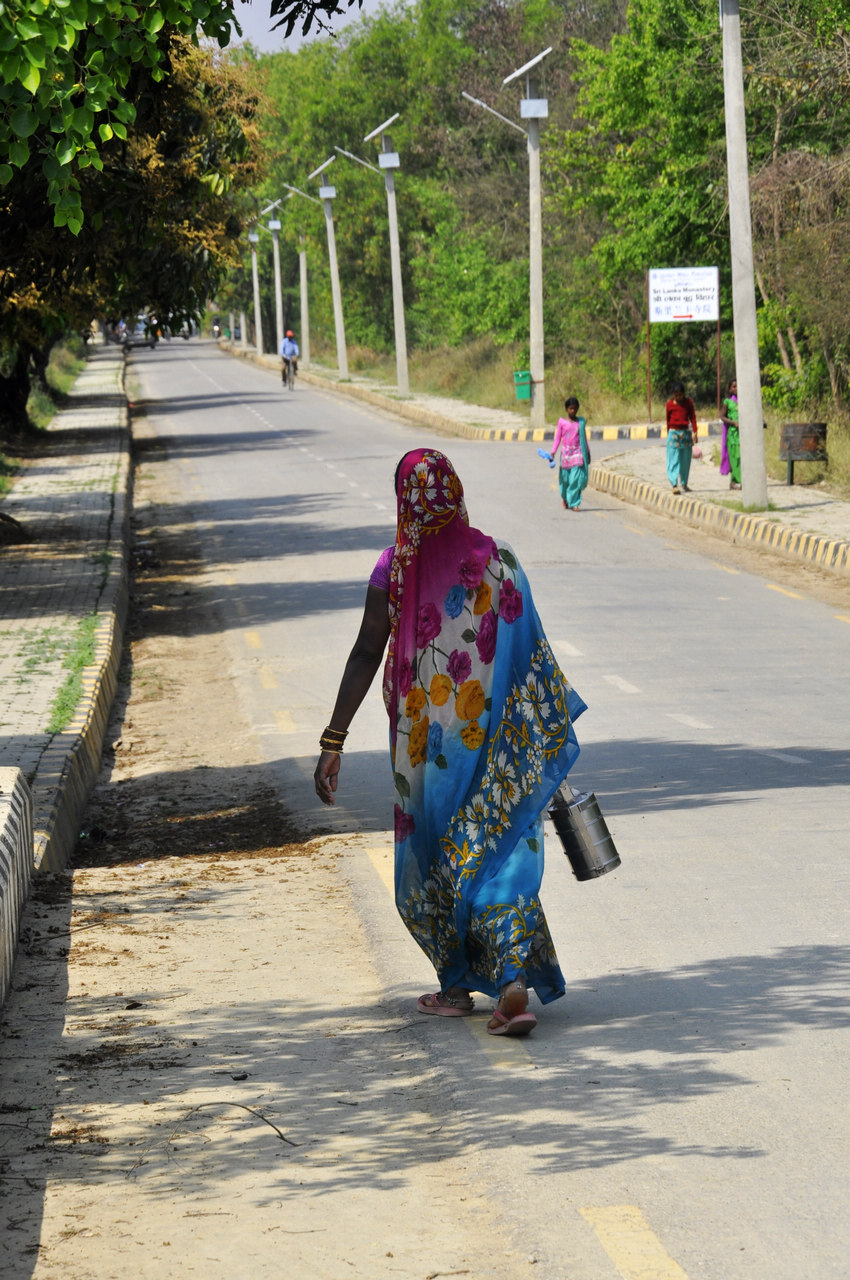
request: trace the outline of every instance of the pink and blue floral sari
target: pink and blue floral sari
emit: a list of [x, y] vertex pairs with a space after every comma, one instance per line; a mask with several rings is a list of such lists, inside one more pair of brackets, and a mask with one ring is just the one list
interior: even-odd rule
[[435, 966], [442, 990], [455, 986], [496, 996], [503, 985], [522, 973], [544, 1004], [564, 994], [564, 982], [539, 898], [543, 867], [543, 811], [580, 752], [571, 723], [586, 708], [558, 667], [535, 610], [527, 579], [510, 547], [469, 526], [459, 477], [446, 457], [433, 449], [407, 453], [400, 466], [398, 524], [389, 589], [391, 636], [384, 677], [384, 695], [389, 715], [395, 790], [395, 886], [397, 907], [408, 929]]

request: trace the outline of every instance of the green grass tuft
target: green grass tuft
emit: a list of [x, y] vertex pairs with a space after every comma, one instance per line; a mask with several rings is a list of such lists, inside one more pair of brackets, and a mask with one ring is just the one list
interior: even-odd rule
[[50, 734], [62, 733], [71, 722], [78, 706], [82, 691], [82, 674], [84, 669], [95, 662], [95, 635], [98, 619], [97, 614], [93, 613], [82, 620], [78, 628], [77, 635], [64, 661], [64, 665], [69, 673], [51, 705], [51, 716], [46, 731]]

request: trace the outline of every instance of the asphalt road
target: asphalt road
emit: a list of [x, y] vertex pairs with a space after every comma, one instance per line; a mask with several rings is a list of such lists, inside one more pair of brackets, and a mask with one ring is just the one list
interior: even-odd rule
[[599, 795], [623, 858], [622, 869], [598, 882], [579, 885], [551, 840], [543, 898], [569, 988], [567, 998], [544, 1010], [529, 1042], [503, 1045], [470, 1023], [424, 1019], [421, 1032], [451, 1105], [477, 1146], [481, 1184], [540, 1263], [532, 1272], [544, 1280], [828, 1280], [848, 1275], [848, 940], [847, 915], [850, 754], [848, 747], [848, 625], [829, 605], [709, 553], [590, 489], [580, 515], [565, 514], [537, 446], [451, 440], [302, 384], [286, 394], [276, 377], [194, 340], [133, 354], [133, 369], [205, 538], [206, 588], [222, 622], [222, 649], [290, 810], [310, 828], [359, 834], [359, 855], [344, 862], [390, 998], [407, 1005], [429, 985], [429, 967], [402, 930], [388, 890], [390, 793], [386, 720], [377, 686], [351, 732], [335, 811], [319, 810], [311, 785], [316, 749], [358, 621], [369, 572], [394, 532], [393, 471], [405, 449], [432, 442], [449, 453], [463, 480], [472, 522], [511, 541], [529, 575], [540, 614], [561, 663], [590, 708], [576, 728], [583, 750], [572, 779]]

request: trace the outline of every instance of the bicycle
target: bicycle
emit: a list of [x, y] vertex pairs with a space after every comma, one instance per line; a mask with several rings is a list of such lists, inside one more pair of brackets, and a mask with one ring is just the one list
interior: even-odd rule
[[295, 380], [295, 376], [297, 372], [297, 365], [295, 359], [290, 357], [282, 357], [282, 379], [283, 383], [290, 391], [294, 390]]

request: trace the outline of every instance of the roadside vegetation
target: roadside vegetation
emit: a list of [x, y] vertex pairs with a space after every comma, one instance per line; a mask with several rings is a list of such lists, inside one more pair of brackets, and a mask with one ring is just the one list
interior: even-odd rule
[[[347, 340], [358, 365], [392, 369], [393, 323], [384, 180], [336, 149], [377, 164], [379, 143], [364, 138], [397, 112], [390, 134], [402, 161], [396, 178], [408, 341], [414, 385], [516, 409], [512, 372], [528, 367], [528, 164], [523, 134], [475, 105], [465, 93], [519, 124], [523, 84], [503, 79], [547, 47], [535, 92], [550, 104], [540, 143], [544, 191], [544, 304], [550, 410], [572, 392], [595, 422], [643, 420], [646, 405], [645, 278], [649, 267], [719, 266], [722, 298], [721, 381], [734, 375], [721, 38], [715, 0], [419, 0], [400, 0], [325, 39], [274, 55], [228, 46], [242, 0], [155, 0], [141, 12], [133, 0], [75, 0], [60, 7], [22, 0], [0, 12], [0, 443], [27, 422], [30, 391], [46, 380], [47, 353], [69, 331], [151, 310], [171, 328], [202, 315], [212, 299], [218, 314], [252, 309], [250, 265], [243, 234], [267, 205], [279, 200], [285, 321], [300, 333], [298, 248], [307, 250], [313, 352], [333, 351], [333, 322], [323, 213], [308, 174], [329, 158]], [[764, 409], [772, 432], [786, 419], [829, 423], [829, 482], [850, 487], [850, 0], [741, 0]], [[715, 332], [713, 324], [653, 325], [651, 373], [656, 419], [671, 382], [681, 377], [704, 413], [715, 407]], [[330, 20], [333, 0], [258, 0], [289, 30]], [[270, 347], [276, 330], [271, 235], [259, 241], [264, 329]]]
[[[393, 332], [386, 204], [382, 179], [333, 150], [339, 146], [376, 165], [378, 145], [364, 136], [398, 111], [390, 136], [402, 162], [396, 178], [412, 385], [515, 408], [512, 370], [528, 368], [528, 169], [524, 137], [461, 96], [464, 91], [518, 123], [521, 85], [502, 86], [504, 77], [550, 45], [537, 90], [550, 103], [541, 143], [544, 190], [544, 301], [549, 410], [573, 392], [595, 422], [646, 420], [645, 271], [651, 267], [718, 265], [722, 298], [721, 372], [723, 384], [734, 374], [721, 41], [715, 0], [473, 0], [410, 0], [352, 24], [334, 40], [253, 59], [253, 75], [262, 87], [260, 125], [266, 157], [265, 179], [255, 189], [257, 210], [279, 199], [286, 323], [300, 330], [298, 248], [304, 242], [309, 265], [311, 341], [332, 363], [333, 321], [322, 208], [288, 192], [286, 183], [318, 196], [306, 175], [331, 156], [335, 225], [347, 339], [358, 366], [393, 377]], [[850, 486], [850, 410], [850, 164], [850, 1], [842, 0], [741, 0], [765, 413], [772, 437], [783, 420], [828, 421], [831, 483]], [[716, 334], [714, 325], [652, 325], [653, 416], [658, 420], [670, 383], [681, 376], [704, 414], [716, 415]], [[248, 256], [217, 293], [218, 310], [253, 310]], [[261, 234], [259, 244], [264, 330], [270, 350], [275, 332], [271, 235]], [[800, 469], [801, 478], [822, 472], [815, 464]]]

